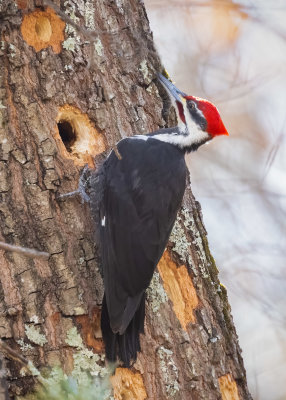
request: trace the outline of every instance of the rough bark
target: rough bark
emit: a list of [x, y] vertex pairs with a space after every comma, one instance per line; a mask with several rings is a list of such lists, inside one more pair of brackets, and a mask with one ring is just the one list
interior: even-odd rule
[[[103, 349], [99, 325], [100, 307], [103, 291], [88, 204], [81, 204], [78, 198], [58, 201], [57, 195], [76, 189], [81, 167], [86, 163], [92, 166], [94, 156], [110, 148], [125, 135], [148, 132], [167, 124], [162, 112], [164, 95], [156, 85], [156, 73], [161, 67], [153, 43], [144, 6], [140, 0], [99, 0], [55, 2], [82, 31], [69, 25], [64, 17], [38, 0], [19, 0], [15, 2], [3, 1], [0, 6], [1, 36], [0, 59], [0, 136], [1, 140], [0, 159], [0, 241], [48, 252], [49, 260], [28, 258], [18, 253], [0, 250], [1, 274], [0, 301], [0, 336], [14, 349], [29, 359], [38, 367], [60, 365], [68, 373], [84, 374], [86, 348], [102, 355]], [[115, 398], [147, 399], [250, 399], [240, 350], [230, 311], [225, 288], [220, 284], [215, 263], [210, 253], [199, 207], [189, 187], [168, 247], [155, 274], [148, 294], [145, 336], [141, 338], [142, 352], [131, 370], [118, 368], [113, 379]], [[7, 364], [10, 395], [26, 395], [36, 380], [32, 375], [21, 376], [18, 362], [9, 360]], [[92, 370], [101, 373], [104, 363], [95, 357], [90, 360]]]
[[0, 400], [9, 400], [8, 390], [8, 386], [6, 381], [5, 364], [3, 354], [0, 354]]

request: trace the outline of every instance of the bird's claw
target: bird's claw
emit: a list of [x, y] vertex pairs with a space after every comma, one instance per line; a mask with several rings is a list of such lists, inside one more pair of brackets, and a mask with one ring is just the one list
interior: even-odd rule
[[84, 189], [80, 188], [79, 188], [75, 191], [74, 191], [59, 195], [58, 198], [58, 199], [62, 199], [75, 196], [78, 195], [81, 197], [81, 203], [88, 202], [90, 201], [90, 197], [87, 194]]
[[74, 191], [59, 195], [58, 198], [58, 199], [62, 199], [79, 195], [81, 199], [81, 203], [89, 202], [90, 200], [90, 198], [86, 191], [86, 188], [88, 184], [89, 178], [90, 177], [86, 177], [86, 174], [89, 169], [87, 163], [82, 171], [79, 181], [78, 189]]

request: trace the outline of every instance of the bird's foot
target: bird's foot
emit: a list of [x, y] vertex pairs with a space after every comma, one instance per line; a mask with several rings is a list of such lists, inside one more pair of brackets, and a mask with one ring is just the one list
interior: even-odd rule
[[89, 177], [88, 172], [91, 172], [86, 164], [80, 176], [79, 182], [78, 189], [74, 191], [59, 195], [57, 199], [64, 199], [69, 197], [73, 197], [77, 195], [79, 195], [81, 199], [81, 203], [88, 202], [90, 201], [90, 197], [87, 193], [87, 190], [89, 182]]

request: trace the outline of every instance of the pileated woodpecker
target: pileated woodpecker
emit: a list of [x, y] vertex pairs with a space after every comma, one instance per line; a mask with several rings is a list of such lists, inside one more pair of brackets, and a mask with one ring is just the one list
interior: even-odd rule
[[152, 133], [125, 138], [117, 144], [118, 152], [113, 150], [105, 161], [95, 179], [91, 179], [92, 194], [90, 203], [99, 201], [96, 218], [99, 222], [99, 231], [105, 293], [103, 300], [101, 321], [102, 333], [106, 351], [106, 358], [110, 361], [122, 360], [124, 366], [129, 366], [131, 361], [136, 360], [140, 345], [139, 334], [144, 332], [145, 304], [145, 292], [166, 246], [184, 195], [186, 184], [187, 169], [184, 157], [185, 153], [193, 151], [206, 142], [219, 135], [228, 135], [217, 109], [214, 105], [207, 101], [193, 96], [188, 96], [179, 90], [166, 78], [161, 74], [157, 77], [168, 93], [177, 114], [178, 126], [159, 130]]
[[192, 96], [188, 96], [175, 87], [167, 78], [159, 74], [158, 79], [168, 93], [177, 115], [178, 126], [159, 130], [152, 133], [125, 138], [118, 142], [117, 149], [112, 151], [98, 171], [92, 172], [89, 179], [90, 191], [90, 200], [85, 191], [86, 184], [82, 175], [78, 190], [59, 197], [65, 197], [80, 193], [83, 199], [90, 202], [98, 233], [105, 293], [102, 306], [101, 325], [107, 360], [114, 361], [118, 358], [128, 367], [131, 361], [135, 361], [140, 347], [139, 335], [144, 332], [145, 306], [145, 292], [166, 246], [184, 195], [186, 184], [187, 169], [184, 157], [186, 153], [197, 150], [199, 146], [219, 135], [228, 135], [217, 109], [211, 102]]

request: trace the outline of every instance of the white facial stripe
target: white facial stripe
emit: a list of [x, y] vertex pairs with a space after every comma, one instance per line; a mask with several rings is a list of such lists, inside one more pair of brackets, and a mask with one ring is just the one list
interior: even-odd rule
[[[187, 108], [186, 100], [182, 102], [185, 117], [186, 121], [186, 124], [182, 123], [178, 115], [178, 122], [179, 122], [178, 126], [180, 131], [183, 135], [177, 135], [174, 131], [174, 133], [163, 134], [152, 136], [161, 141], [176, 145], [182, 148], [187, 147], [191, 147], [192, 145], [200, 143], [204, 141], [209, 138], [209, 134], [206, 132], [201, 130], [199, 126], [193, 120], [189, 111]], [[200, 114], [201, 112], [199, 109], [198, 111]]]
[[181, 148], [190, 147], [195, 144], [197, 144], [204, 141], [204, 140], [209, 138], [208, 132], [204, 132], [200, 130], [196, 129], [197, 130], [192, 130], [192, 132], [187, 135], [166, 134], [161, 134], [153, 136], [155, 139], [168, 143], [176, 145]]
[[194, 102], [196, 110], [204, 119], [205, 117], [203, 113], [198, 107], [196, 103]]

